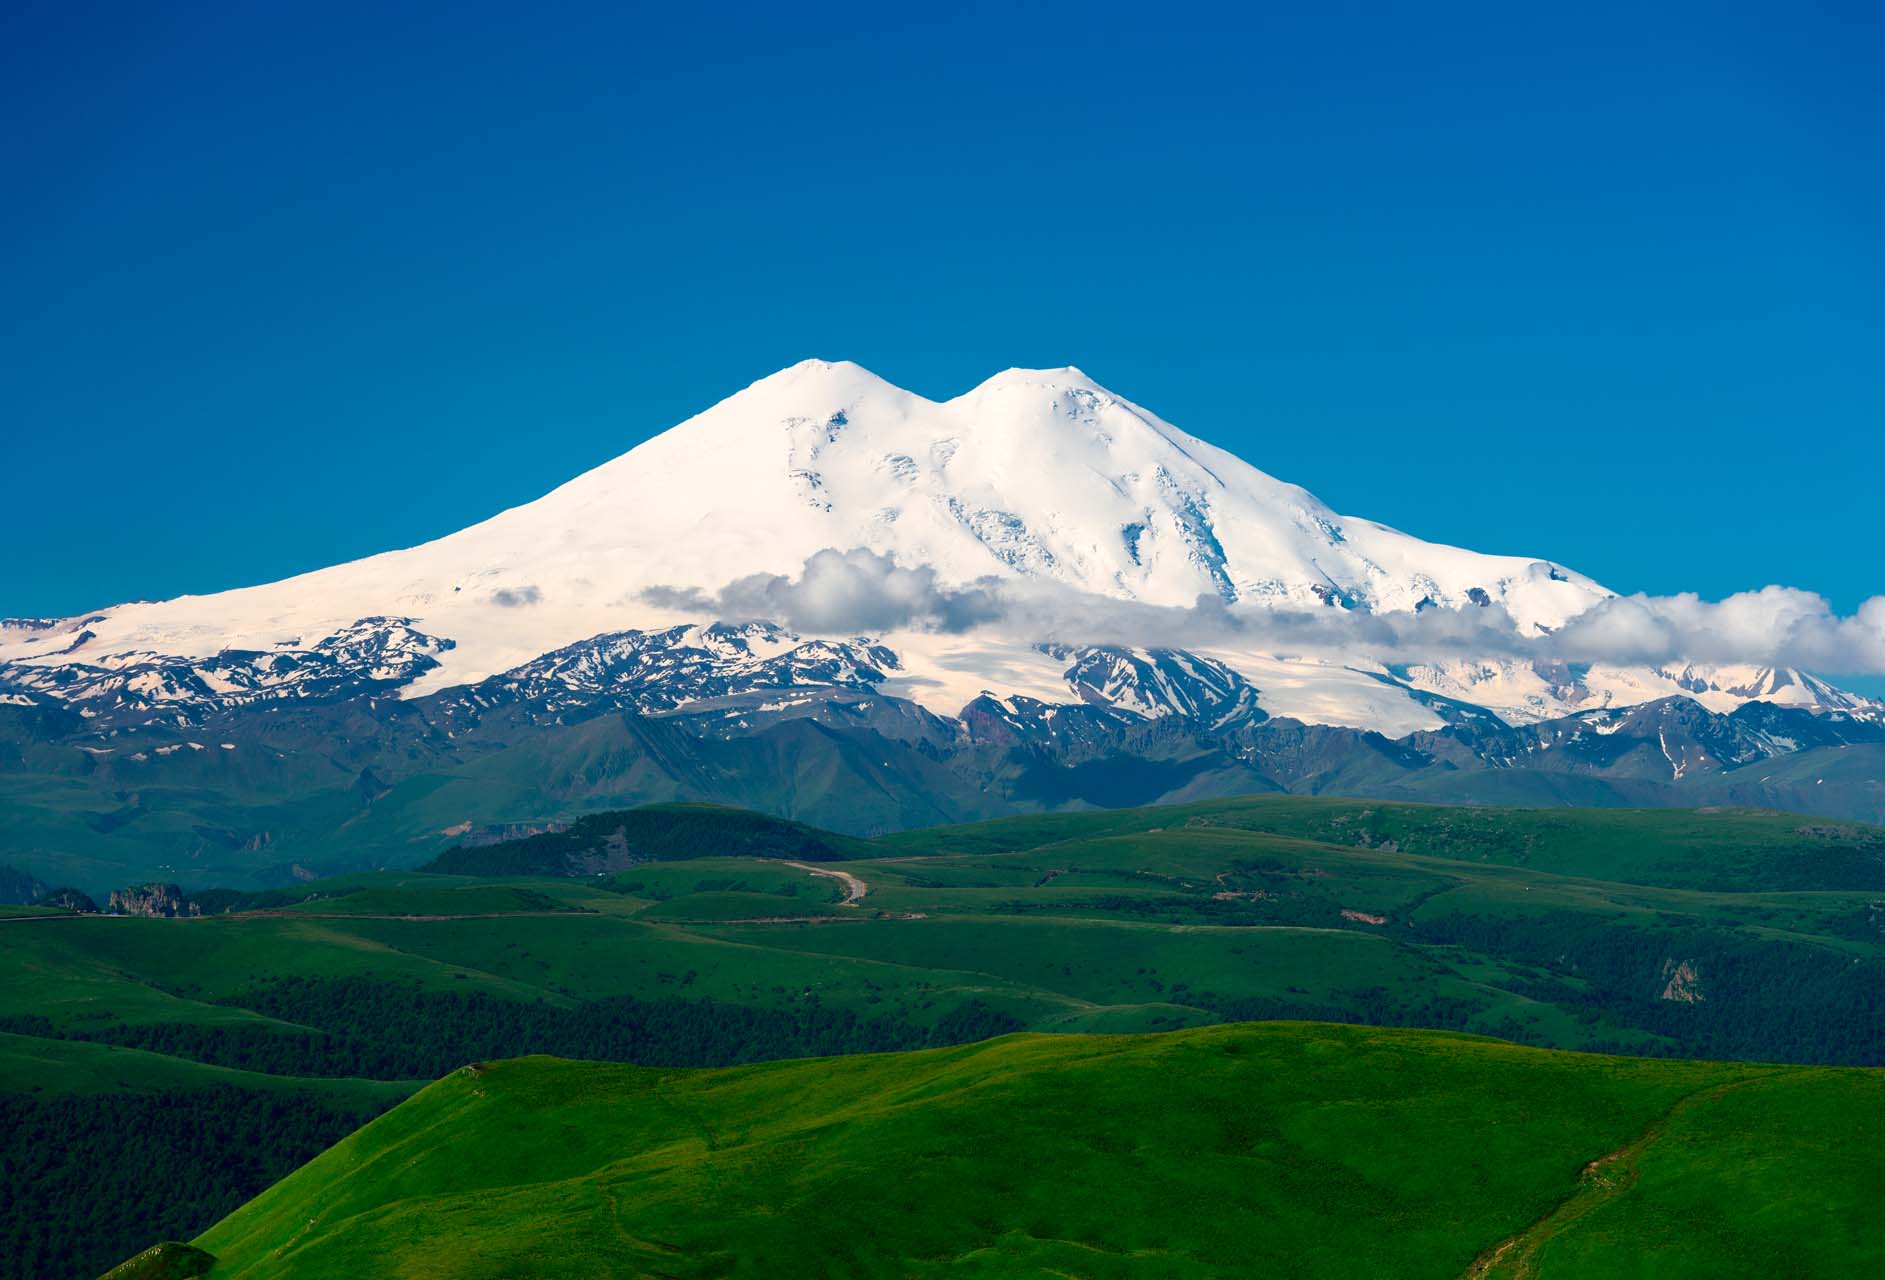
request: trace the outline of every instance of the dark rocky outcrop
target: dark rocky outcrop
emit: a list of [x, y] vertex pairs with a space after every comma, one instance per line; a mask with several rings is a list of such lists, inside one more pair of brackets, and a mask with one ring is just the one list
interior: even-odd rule
[[150, 1248], [112, 1269], [101, 1280], [196, 1280], [209, 1274], [216, 1260], [214, 1256], [189, 1244], [176, 1241], [166, 1241]]
[[152, 918], [172, 918], [202, 915], [198, 903], [184, 897], [179, 885], [168, 883], [149, 883], [116, 890], [110, 894], [107, 911], [112, 914]]
[[62, 887], [50, 891], [37, 905], [57, 908], [81, 914], [95, 914], [100, 911], [95, 900], [81, 890], [69, 887]]

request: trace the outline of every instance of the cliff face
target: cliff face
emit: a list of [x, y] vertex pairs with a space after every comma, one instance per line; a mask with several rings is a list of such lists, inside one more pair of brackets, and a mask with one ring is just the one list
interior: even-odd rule
[[107, 908], [109, 913], [143, 917], [166, 918], [201, 915], [201, 910], [197, 903], [184, 897], [179, 885], [162, 883], [150, 883], [112, 891]]

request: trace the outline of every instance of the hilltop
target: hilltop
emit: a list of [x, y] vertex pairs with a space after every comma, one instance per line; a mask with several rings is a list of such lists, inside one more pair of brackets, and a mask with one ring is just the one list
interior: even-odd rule
[[1437, 1033], [1271, 1023], [1135, 1037], [1011, 1037], [964, 1048], [678, 1072], [540, 1058], [467, 1066], [375, 1121], [198, 1237], [220, 1280], [433, 1276], [987, 1275], [1408, 1277], [1497, 1276], [1749, 1275], [1852, 1276], [1885, 1268], [1885, 1247], [1869, 1224], [1885, 1175], [1885, 1072], [1628, 1060], [1556, 1053]]

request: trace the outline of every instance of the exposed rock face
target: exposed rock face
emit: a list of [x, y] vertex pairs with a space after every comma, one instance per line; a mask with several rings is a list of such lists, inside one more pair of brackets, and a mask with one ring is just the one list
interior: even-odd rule
[[468, 821], [442, 831], [443, 835], [457, 837], [460, 845], [468, 848], [485, 846], [547, 833], [557, 833], [569, 829], [569, 821], [552, 821], [535, 823], [492, 824], [476, 828]]
[[518, 706], [534, 719], [578, 718], [608, 710], [634, 710], [646, 713], [670, 712], [692, 703], [747, 694], [782, 694], [789, 691], [842, 689], [868, 695], [901, 668], [897, 654], [871, 641], [806, 640], [774, 624], [753, 622], [610, 632], [572, 644], [475, 684], [447, 691], [439, 697], [439, 713], [455, 725], [475, 720], [492, 708]]
[[97, 914], [99, 909], [95, 901], [90, 896], [75, 888], [65, 887], [50, 891], [37, 905], [58, 908], [80, 914]]
[[1678, 962], [1672, 958], [1664, 962], [1663, 974], [1668, 980], [1660, 996], [1661, 1000], [1685, 1003], [1700, 1003], [1706, 999], [1700, 988], [1699, 974], [1691, 961], [1685, 960]]
[[1193, 718], [1215, 732], [1269, 718], [1258, 706], [1259, 691], [1242, 676], [1219, 662], [1181, 650], [1161, 648], [1138, 650], [1116, 646], [1094, 646], [1071, 651], [1049, 645], [1043, 650], [1073, 660], [1064, 677], [1081, 701], [1152, 720], [1170, 714]]
[[150, 883], [112, 891], [108, 905], [108, 913], [151, 918], [171, 918], [202, 915], [198, 903], [184, 897], [179, 885], [165, 883]]

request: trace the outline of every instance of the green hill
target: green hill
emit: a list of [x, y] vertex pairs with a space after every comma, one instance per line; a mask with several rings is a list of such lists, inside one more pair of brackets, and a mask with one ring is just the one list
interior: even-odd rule
[[964, 1048], [687, 1071], [532, 1058], [467, 1067], [416, 1095], [235, 1212], [193, 1242], [218, 1258], [212, 1278], [822, 1275], [1337, 1276], [1855, 1276], [1885, 1270], [1885, 1240], [1870, 1228], [1885, 1181], [1885, 1072], [1640, 1060], [1560, 1053], [1441, 1033], [1277, 1023], [1126, 1037], [1013, 1036]]
[[1885, 828], [1750, 808], [1658, 809], [1532, 808], [1395, 803], [1288, 796], [1254, 796], [1198, 803], [1072, 814], [1045, 814], [905, 832], [874, 841], [880, 854], [998, 853], [1041, 848], [1058, 842], [1161, 831], [1267, 833], [1340, 845], [1516, 867], [1614, 882], [1737, 893], [1761, 890], [1885, 890]]
[[[1109, 1033], [1269, 1019], [1377, 1024], [1473, 1032], [1545, 1047], [1647, 1056], [1862, 1066], [1885, 1065], [1885, 841], [1877, 829], [1764, 812], [1511, 810], [1260, 797], [1139, 810], [1045, 816], [921, 832], [868, 843], [841, 862], [777, 856], [694, 856], [736, 834], [792, 827], [735, 811], [663, 806], [680, 837], [662, 859], [599, 875], [532, 877], [376, 871], [211, 901], [230, 912], [187, 921], [43, 914], [0, 924], [0, 1105], [10, 1108], [0, 1170], [0, 1277], [94, 1273], [152, 1240], [189, 1237], [391, 1100], [468, 1062], [544, 1054], [669, 1068], [941, 1046], [1014, 1030]], [[121, 1122], [121, 1098], [155, 1117], [227, 1113], [231, 1122], [140, 1131]], [[274, 1098], [303, 1099], [323, 1117], [274, 1140]], [[177, 1168], [218, 1175], [186, 1201], [175, 1194]], [[87, 1144], [36, 1144], [35, 1133], [86, 1132]]]
[[481, 876], [565, 876], [601, 873], [653, 861], [672, 861], [716, 857], [788, 858], [815, 861], [864, 856], [873, 851], [870, 842], [743, 809], [697, 804], [658, 804], [586, 815], [566, 828], [475, 847], [452, 847], [420, 869], [436, 873]]

